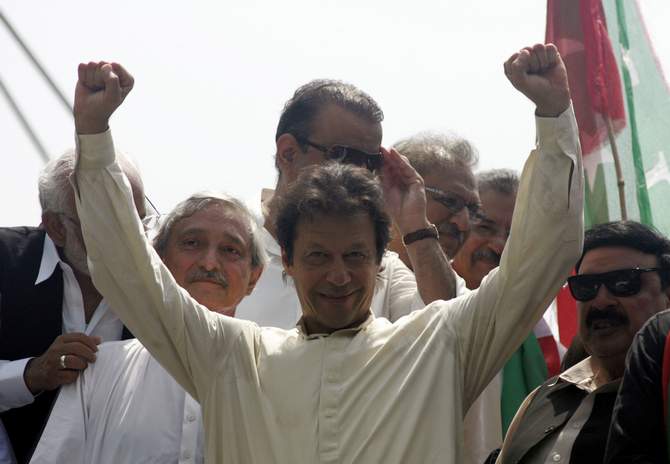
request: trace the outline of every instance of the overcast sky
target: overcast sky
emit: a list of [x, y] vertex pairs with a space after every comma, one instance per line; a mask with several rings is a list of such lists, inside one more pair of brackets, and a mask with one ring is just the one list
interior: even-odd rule
[[[64, 2], [0, 1], [0, 6], [69, 98], [73, 96], [78, 62], [93, 60], [118, 60], [135, 76], [136, 87], [111, 122], [117, 146], [134, 158], [142, 169], [147, 193], [163, 213], [194, 191], [206, 189], [222, 190], [239, 197], [257, 211], [261, 188], [275, 186], [274, 134], [281, 107], [299, 85], [322, 76], [350, 81], [374, 96], [385, 112], [383, 144], [389, 145], [399, 139], [425, 129], [452, 130], [471, 140], [480, 151], [480, 169], [495, 167], [521, 168], [534, 139], [532, 106], [507, 83], [502, 71], [502, 62], [519, 47], [543, 41], [546, 10], [543, 0], [485, 1], [429, 0], [425, 1], [305, 0], [224, 2], [157, 2], [118, 0], [111, 4], [76, 0]], [[53, 158], [73, 145], [73, 122], [2, 26], [0, 27], [0, 75], [32, 122]], [[43, 163], [4, 100], [0, 97], [1, 226], [39, 224], [36, 178]], [[663, 68], [670, 71], [670, 0], [639, 0]]]

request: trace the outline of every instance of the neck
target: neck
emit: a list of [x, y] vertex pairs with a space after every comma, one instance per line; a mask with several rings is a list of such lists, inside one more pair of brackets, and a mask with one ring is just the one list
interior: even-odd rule
[[85, 318], [86, 323], [89, 323], [96, 309], [102, 300], [102, 296], [95, 287], [89, 275], [87, 275], [78, 271], [73, 268], [73, 272], [78, 283], [81, 291], [84, 308]]
[[616, 356], [604, 358], [593, 356], [591, 358], [591, 363], [595, 378], [599, 386], [619, 379], [624, 376], [623, 375], [625, 367], [625, 355], [621, 356]]

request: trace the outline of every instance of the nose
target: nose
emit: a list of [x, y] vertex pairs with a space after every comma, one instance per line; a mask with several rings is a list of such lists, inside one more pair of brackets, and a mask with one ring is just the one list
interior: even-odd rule
[[331, 266], [328, 270], [326, 276], [326, 280], [331, 284], [335, 286], [340, 287], [347, 285], [351, 281], [351, 277], [350, 272], [343, 260], [341, 259], [335, 259]]
[[591, 306], [598, 308], [605, 308], [612, 305], [616, 304], [616, 297], [613, 296], [606, 287], [605, 285], [601, 285], [597, 293], [595, 298], [590, 302]]
[[450, 222], [454, 224], [458, 227], [458, 230], [464, 233], [470, 230], [470, 222], [469, 213], [467, 208], [462, 208], [458, 213], [454, 213], [451, 217]]
[[219, 269], [219, 261], [216, 247], [206, 247], [202, 252], [199, 257], [198, 262], [199, 266], [203, 269], [207, 271], [213, 271]]
[[488, 245], [493, 251], [499, 255], [501, 255], [505, 246], [506, 242], [506, 238], [504, 238], [499, 235], [490, 240]]

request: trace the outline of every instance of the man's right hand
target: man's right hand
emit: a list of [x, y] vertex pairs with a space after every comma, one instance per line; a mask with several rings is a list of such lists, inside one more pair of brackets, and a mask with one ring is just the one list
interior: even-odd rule
[[108, 129], [108, 122], [111, 115], [121, 104], [132, 89], [134, 82], [133, 77], [120, 65], [116, 63], [100, 62], [91, 62], [87, 64], [81, 63], [78, 68], [78, 80], [75, 91], [74, 110], [75, 125], [77, 134], [91, 134], [103, 132]]
[[[80, 372], [86, 368], [88, 364], [95, 361], [96, 357], [97, 346], [101, 341], [100, 337], [89, 336], [82, 333], [71, 333], [58, 336], [44, 354], [29, 361], [24, 372], [24, 382], [33, 395], [37, 394], [43, 391], [52, 390], [62, 385], [74, 382], [77, 378]], [[66, 368], [62, 367], [60, 358], [63, 354]]]

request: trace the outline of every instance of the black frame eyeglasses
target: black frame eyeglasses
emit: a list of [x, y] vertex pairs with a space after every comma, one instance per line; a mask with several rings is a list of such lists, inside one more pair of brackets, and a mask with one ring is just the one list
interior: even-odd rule
[[470, 218], [474, 218], [479, 216], [479, 211], [480, 207], [479, 203], [468, 203], [464, 198], [457, 194], [444, 191], [435, 187], [425, 186], [424, 188], [426, 192], [430, 193], [434, 200], [441, 204], [453, 214], [457, 214], [465, 208], [467, 208]]
[[583, 302], [592, 300], [596, 297], [601, 286], [604, 285], [613, 296], [620, 297], [627, 297], [636, 295], [640, 291], [642, 283], [641, 278], [641, 274], [649, 272], [660, 272], [661, 268], [631, 268], [618, 270], [597, 274], [586, 274], [571, 276], [567, 280], [570, 291], [574, 299]]
[[381, 152], [375, 153], [370, 153], [351, 147], [344, 145], [334, 145], [327, 147], [316, 143], [306, 139], [295, 137], [298, 142], [312, 147], [324, 153], [326, 159], [338, 162], [367, 168], [369, 171], [374, 172], [380, 170], [383, 165], [383, 156]]

